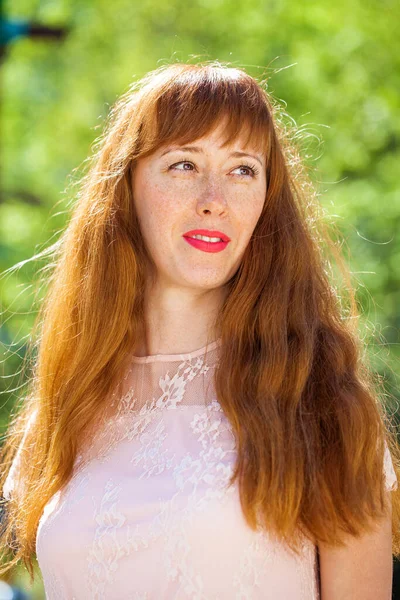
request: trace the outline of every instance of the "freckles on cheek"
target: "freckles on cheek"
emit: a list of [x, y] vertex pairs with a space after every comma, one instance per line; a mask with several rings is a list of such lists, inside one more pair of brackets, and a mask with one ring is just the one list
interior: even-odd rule
[[262, 212], [264, 203], [264, 198], [258, 193], [248, 194], [244, 196], [235, 204], [234, 217], [235, 222], [239, 224], [239, 227], [247, 241], [251, 236], [256, 226]]
[[151, 229], [155, 232], [165, 233], [166, 232], [173, 233], [174, 227], [179, 229], [183, 226], [182, 219], [179, 219], [179, 214], [182, 209], [182, 205], [178, 200], [176, 192], [172, 191], [170, 186], [158, 183], [147, 185], [144, 197], [146, 205], [145, 210], [148, 215], [148, 219], [151, 223]]

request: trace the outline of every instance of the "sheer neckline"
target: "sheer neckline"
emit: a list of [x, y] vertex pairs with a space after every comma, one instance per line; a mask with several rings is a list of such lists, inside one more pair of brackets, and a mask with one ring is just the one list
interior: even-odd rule
[[137, 363], [162, 362], [168, 362], [190, 360], [193, 358], [203, 355], [206, 351], [208, 352], [213, 350], [218, 347], [221, 343], [221, 337], [216, 340], [206, 345], [201, 348], [188, 353], [174, 354], [159, 354], [144, 356], [131, 356], [132, 362]]

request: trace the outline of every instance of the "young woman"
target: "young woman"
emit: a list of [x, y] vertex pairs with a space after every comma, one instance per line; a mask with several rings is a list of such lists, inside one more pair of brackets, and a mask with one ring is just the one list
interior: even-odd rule
[[329, 244], [312, 185], [263, 85], [240, 69], [212, 63], [166, 65], [147, 75], [118, 100], [97, 145], [70, 221], [54, 251], [54, 268], [39, 318], [38, 354], [28, 396], [12, 423], [3, 450], [2, 490], [5, 498], [2, 538], [4, 570], [22, 558], [32, 574], [35, 550], [49, 600], [195, 599], [390, 600], [393, 553], [399, 555], [400, 500], [398, 487], [399, 447], [364, 360], [362, 345], [354, 327], [355, 301], [350, 289], [350, 313], [330, 280]]

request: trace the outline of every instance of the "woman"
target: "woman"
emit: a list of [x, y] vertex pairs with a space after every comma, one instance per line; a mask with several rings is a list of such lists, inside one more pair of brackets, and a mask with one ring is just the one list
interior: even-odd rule
[[398, 447], [383, 406], [362, 363], [359, 338], [327, 276], [329, 264], [323, 253], [322, 220], [310, 202], [316, 195], [262, 84], [241, 70], [214, 63], [166, 65], [148, 74], [117, 102], [97, 147], [70, 222], [56, 250], [56, 264], [40, 317], [41, 331], [36, 368], [29, 395], [11, 429], [4, 451], [3, 487], [8, 519], [2, 535], [3, 548], [15, 548], [7, 567], [22, 557], [32, 573], [31, 555], [36, 548], [48, 599], [250, 598], [259, 599], [388, 600], [391, 588], [392, 552], [399, 554]]

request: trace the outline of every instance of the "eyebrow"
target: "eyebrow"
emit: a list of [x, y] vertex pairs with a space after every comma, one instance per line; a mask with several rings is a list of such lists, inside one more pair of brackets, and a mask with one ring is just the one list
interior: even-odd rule
[[[162, 156], [170, 152], [176, 151], [189, 152], [197, 153], [201, 154], [204, 153], [203, 149], [197, 146], [188, 146], [182, 147], [178, 146], [176, 147], [172, 147], [165, 150], [161, 155]], [[230, 157], [239, 158], [246, 157], [250, 157], [256, 160], [263, 166], [262, 160], [260, 155], [256, 155], [238, 151], [235, 151], [230, 154]]]

